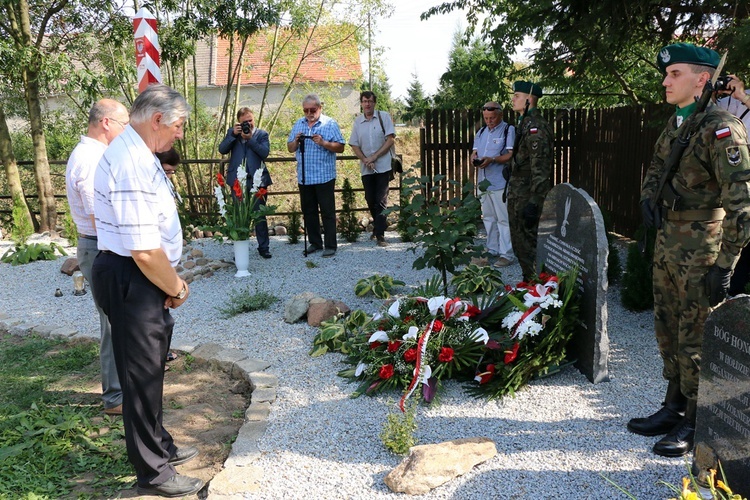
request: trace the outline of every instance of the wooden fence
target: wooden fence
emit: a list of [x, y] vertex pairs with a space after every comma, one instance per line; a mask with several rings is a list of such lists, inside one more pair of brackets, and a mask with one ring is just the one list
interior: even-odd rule
[[[542, 110], [543, 115], [552, 126], [555, 134], [553, 184], [567, 182], [588, 192], [612, 222], [614, 232], [632, 237], [640, 223], [639, 199], [641, 182], [652, 157], [653, 146], [671, 111], [670, 106], [654, 105], [643, 107], [624, 107], [600, 109], [568, 109]], [[475, 133], [482, 125], [481, 111], [475, 110], [433, 110], [427, 113], [420, 135], [422, 174], [430, 176], [441, 174], [462, 182], [467, 179], [476, 182], [476, 169], [471, 166], [470, 157]], [[518, 114], [506, 109], [503, 118], [510, 123], [516, 123]]]

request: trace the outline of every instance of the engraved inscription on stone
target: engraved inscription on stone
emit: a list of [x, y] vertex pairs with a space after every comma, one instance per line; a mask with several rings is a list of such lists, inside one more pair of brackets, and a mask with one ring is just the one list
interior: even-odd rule
[[537, 268], [543, 264], [546, 270], [555, 273], [571, 269], [576, 265], [579, 269], [578, 282], [581, 288], [582, 298], [580, 311], [582, 323], [568, 347], [568, 356], [577, 359], [576, 366], [594, 383], [608, 380], [608, 360], [607, 309], [606, 292], [608, 287], [607, 276], [608, 245], [602, 215], [597, 205], [586, 192], [567, 183], [557, 185], [550, 191], [545, 200], [539, 227], [537, 247]]

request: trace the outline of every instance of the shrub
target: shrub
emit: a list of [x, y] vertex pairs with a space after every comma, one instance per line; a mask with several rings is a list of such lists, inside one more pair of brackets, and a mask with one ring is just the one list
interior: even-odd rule
[[629, 244], [625, 273], [622, 280], [622, 290], [621, 299], [622, 303], [627, 309], [636, 311], [649, 309], [653, 307], [653, 271], [652, 267], [655, 237], [655, 230], [646, 231], [642, 225], [636, 233], [637, 242]]
[[295, 244], [299, 242], [299, 235], [301, 227], [301, 213], [295, 201], [290, 214], [288, 221], [288, 244]]
[[354, 211], [355, 201], [355, 193], [348, 178], [343, 180], [342, 191], [342, 207], [339, 219], [339, 231], [348, 242], [356, 242], [362, 230]]

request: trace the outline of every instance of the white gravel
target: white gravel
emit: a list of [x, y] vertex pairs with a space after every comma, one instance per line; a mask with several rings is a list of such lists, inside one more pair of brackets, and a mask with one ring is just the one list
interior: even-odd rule
[[[302, 322], [289, 326], [282, 320], [284, 303], [294, 295], [308, 290], [373, 313], [381, 303], [377, 299], [356, 297], [352, 291], [357, 280], [381, 272], [414, 286], [435, 274], [430, 270], [416, 271], [411, 268], [415, 255], [392, 232], [386, 236], [391, 245], [382, 250], [368, 240], [351, 244], [341, 241], [335, 258], [301, 257], [302, 244], [288, 245], [285, 237], [271, 237], [271, 261], [252, 253], [249, 278], [233, 278], [234, 268], [221, 270], [212, 277], [194, 282], [190, 299], [174, 313], [176, 323], [173, 345], [182, 346], [216, 342], [273, 363], [269, 371], [279, 378], [278, 399], [273, 405], [266, 433], [259, 443], [263, 456], [256, 464], [265, 471], [259, 492], [247, 494], [247, 498], [267, 499], [290, 498], [398, 498], [383, 484], [383, 477], [403, 459], [386, 451], [378, 436], [397, 399], [396, 393], [350, 399], [354, 386], [335, 374], [345, 366], [339, 353], [312, 358], [307, 355], [316, 330]], [[417, 436], [420, 445], [482, 435], [496, 441], [498, 455], [467, 474], [433, 490], [423, 498], [492, 499], [538, 499], [543, 498], [594, 499], [627, 497], [606, 481], [605, 476], [640, 499], [668, 498], [675, 495], [662, 481], [677, 485], [686, 471], [685, 459], [656, 457], [650, 450], [655, 439], [631, 434], [624, 427], [629, 418], [650, 413], [659, 407], [665, 385], [654, 338], [652, 312], [632, 313], [621, 308], [617, 286], [609, 289], [610, 382], [593, 385], [573, 368], [535, 382], [512, 398], [489, 402], [464, 394], [461, 384], [447, 381], [437, 405], [419, 407]], [[71, 278], [60, 273], [62, 259], [14, 267], [0, 263], [0, 313], [76, 328], [85, 335], [99, 336], [91, 295], [73, 297]], [[271, 309], [221, 320], [217, 310], [232, 290], [248, 287], [273, 293], [282, 300]], [[212, 259], [232, 258], [232, 246], [202, 239], [192, 244]], [[512, 283], [521, 277], [518, 264], [502, 270], [505, 280]], [[65, 292], [62, 298], [53, 297], [56, 287]], [[0, 240], [0, 256], [10, 243]], [[308, 268], [305, 261], [313, 261], [318, 267]]]

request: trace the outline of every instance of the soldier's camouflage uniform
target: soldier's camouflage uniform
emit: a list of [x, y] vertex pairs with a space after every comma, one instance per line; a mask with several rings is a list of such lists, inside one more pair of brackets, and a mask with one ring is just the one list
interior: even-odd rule
[[[656, 239], [653, 274], [655, 332], [664, 367], [663, 376], [668, 380], [679, 383], [683, 395], [690, 399], [697, 399], [704, 322], [710, 311], [709, 301], [705, 288], [705, 277], [710, 266], [716, 264], [723, 268], [733, 268], [743, 246], [750, 238], [750, 162], [747, 145], [747, 135], [743, 123], [729, 113], [710, 103], [706, 112], [692, 115], [681, 125], [697, 129], [690, 139], [670, 186], [665, 184], [661, 204], [664, 217]], [[672, 143], [681, 131], [676, 125], [676, 115], [673, 115], [656, 143], [654, 156], [643, 182], [641, 201], [649, 199], [656, 190]], [[674, 198], [673, 192], [680, 198], [672, 210], [671, 205]], [[726, 215], [722, 215], [716, 208], [723, 208]]]
[[523, 210], [530, 201], [538, 207], [537, 215], [541, 215], [544, 199], [552, 186], [553, 148], [554, 135], [551, 127], [537, 108], [531, 108], [518, 126], [511, 173], [511, 177], [508, 183], [508, 212], [512, 246], [520, 264], [524, 278], [528, 279], [536, 276], [535, 263], [536, 258], [537, 236], [539, 217], [531, 228], [526, 226], [523, 215]]

